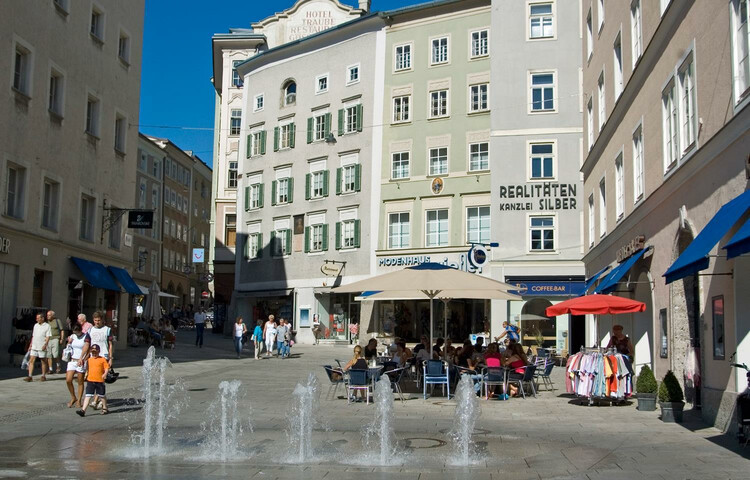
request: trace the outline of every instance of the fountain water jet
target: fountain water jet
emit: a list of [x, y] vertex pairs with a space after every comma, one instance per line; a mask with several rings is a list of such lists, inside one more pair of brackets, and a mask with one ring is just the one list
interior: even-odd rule
[[319, 386], [317, 378], [313, 373], [310, 373], [306, 384], [298, 383], [293, 392], [294, 400], [291, 412], [288, 417], [288, 427], [287, 434], [291, 447], [291, 451], [289, 456], [290, 460], [296, 463], [302, 463], [312, 458], [313, 454], [312, 441], [312, 431], [315, 423], [314, 414], [317, 408]]
[[[376, 385], [374, 393], [374, 399], [376, 406], [375, 413], [375, 417], [371, 423], [364, 428], [364, 440], [365, 445], [368, 449], [374, 444], [379, 447], [378, 465], [386, 465], [393, 461], [395, 454], [395, 432], [393, 424], [394, 399], [390, 379], [387, 375], [383, 375]], [[376, 445], [374, 440], [378, 440]]]
[[468, 375], [463, 375], [458, 384], [455, 396], [456, 404], [453, 427], [449, 433], [449, 437], [456, 453], [456, 455], [451, 459], [450, 463], [463, 466], [471, 464], [473, 460], [471, 455], [474, 445], [472, 437], [476, 422], [481, 413], [478, 398], [475, 392], [473, 379]]
[[[209, 408], [207, 415], [211, 420], [209, 424], [202, 426], [208, 433], [206, 438], [201, 444], [203, 450], [209, 453], [210, 457], [223, 461], [234, 459], [238, 457], [239, 449], [244, 433], [240, 404], [245, 396], [245, 391], [241, 388], [242, 384], [239, 380], [223, 381], [219, 384], [219, 389], [216, 399]], [[249, 430], [252, 431], [252, 426], [248, 419], [247, 424]]]

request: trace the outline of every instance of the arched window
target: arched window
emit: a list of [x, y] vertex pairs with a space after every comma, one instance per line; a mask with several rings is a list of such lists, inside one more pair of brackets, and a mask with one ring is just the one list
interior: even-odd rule
[[284, 84], [283, 91], [283, 103], [285, 106], [295, 104], [296, 100], [296, 84], [294, 80], [289, 80]]

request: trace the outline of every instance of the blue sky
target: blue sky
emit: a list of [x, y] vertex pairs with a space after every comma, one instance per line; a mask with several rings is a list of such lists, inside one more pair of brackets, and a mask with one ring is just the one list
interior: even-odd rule
[[[260, 20], [292, 6], [295, 0], [242, 1], [216, 0], [146, 0], [142, 70], [140, 121], [139, 130], [145, 134], [168, 138], [185, 150], [192, 150], [208, 164], [212, 165], [212, 155], [215, 93], [210, 81], [212, 74], [211, 36], [215, 33], [226, 33], [231, 26], [249, 28], [252, 22]], [[372, 10], [386, 10], [423, 2], [425, 0], [372, 0]], [[356, 6], [356, 0], [344, 0], [345, 4]]]

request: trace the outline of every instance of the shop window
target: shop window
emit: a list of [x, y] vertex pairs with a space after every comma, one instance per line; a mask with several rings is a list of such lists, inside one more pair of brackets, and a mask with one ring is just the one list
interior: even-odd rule
[[723, 296], [718, 296], [712, 298], [712, 310], [713, 332], [713, 356], [715, 360], [724, 360], [725, 356], [725, 335], [724, 312], [724, 300]]

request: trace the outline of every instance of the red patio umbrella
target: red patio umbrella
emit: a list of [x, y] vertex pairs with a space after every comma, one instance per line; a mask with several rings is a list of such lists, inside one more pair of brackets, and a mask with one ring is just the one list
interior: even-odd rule
[[556, 316], [569, 313], [574, 315], [597, 314], [617, 314], [642, 312], [646, 310], [645, 303], [617, 296], [600, 294], [594, 294], [577, 297], [546, 308], [546, 316]]

